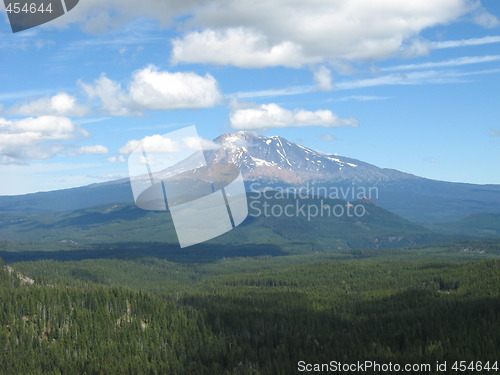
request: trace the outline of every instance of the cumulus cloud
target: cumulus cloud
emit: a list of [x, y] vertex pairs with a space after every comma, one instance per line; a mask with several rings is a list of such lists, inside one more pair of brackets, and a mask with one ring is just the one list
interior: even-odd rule
[[[282, 1], [276, 2], [261, 0], [233, 0], [225, 2], [223, 7], [218, 3], [210, 2], [204, 6], [193, 9], [193, 16], [190, 25], [197, 27], [202, 31], [190, 32], [175, 41], [172, 56], [174, 62], [187, 62], [227, 64], [243, 67], [253, 67], [281, 65], [295, 67], [322, 61], [343, 60], [363, 61], [384, 59], [400, 53], [401, 47], [418, 36], [420, 32], [430, 27], [451, 22], [473, 9], [467, 0], [414, 1], [386, 0], [382, 1], [362, 0], [340, 0], [327, 2], [319, 0], [303, 2]], [[416, 43], [412, 48], [416, 51], [423, 45]]]
[[124, 89], [121, 84], [110, 79], [103, 74], [100, 78], [89, 84], [81, 82], [81, 86], [89, 98], [100, 101], [100, 107], [102, 111], [115, 116], [139, 115], [143, 110], [163, 110], [184, 109], [205, 108], [212, 107], [221, 102], [222, 98], [217, 82], [214, 77], [208, 74], [204, 76], [189, 72], [179, 72], [173, 73], [165, 71], [161, 71], [156, 67], [152, 65], [135, 72], [128, 87]]
[[318, 126], [325, 127], [336, 127], [347, 126], [356, 127], [360, 125], [356, 119], [345, 119], [338, 116], [329, 110], [325, 110], [309, 111], [300, 109], [293, 111], [283, 108], [276, 104], [272, 103], [248, 108], [242, 108], [234, 110], [230, 116], [231, 126], [235, 129], [263, 129], [293, 127]]
[[222, 100], [222, 96], [219, 91], [217, 82], [213, 76], [209, 75], [201, 76], [194, 73], [172, 73], [164, 71], [159, 71], [156, 67], [151, 65], [135, 73], [129, 91], [130, 98], [134, 106], [144, 110], [161, 110], [195, 108], [206, 108], [215, 106]]
[[65, 141], [89, 136], [89, 133], [75, 125], [69, 118], [53, 116], [43, 116], [39, 117], [32, 117], [13, 121], [0, 118], [0, 164], [24, 164], [31, 160], [38, 159], [46, 159], [56, 155], [65, 149], [63, 141]]
[[78, 103], [76, 98], [65, 93], [60, 93], [54, 96], [42, 98], [26, 103], [16, 105], [8, 110], [8, 114], [15, 116], [50, 116], [81, 117], [87, 114], [89, 110], [88, 108]]
[[198, 63], [208, 62], [220, 65], [233, 65], [246, 68], [255, 68], [279, 66], [299, 67], [305, 63], [314, 63], [320, 59], [316, 57], [308, 57], [303, 54], [301, 46], [290, 41], [282, 41], [272, 46], [264, 34], [252, 30], [241, 28], [230, 28], [225, 30], [206, 30], [199, 32], [191, 32], [182, 38], [173, 40], [172, 62], [177, 63], [181, 62]]

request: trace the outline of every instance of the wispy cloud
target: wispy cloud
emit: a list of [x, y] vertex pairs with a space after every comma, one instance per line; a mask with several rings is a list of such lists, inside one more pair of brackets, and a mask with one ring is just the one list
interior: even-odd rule
[[95, 118], [88, 118], [76, 121], [77, 124], [80, 125], [96, 123], [106, 121], [111, 119], [111, 117], [97, 117]]
[[[434, 84], [457, 83], [463, 83], [470, 82], [466, 77], [479, 75], [494, 74], [500, 73], [500, 69], [486, 69], [466, 72], [455, 70], [427, 70], [411, 72], [401, 72], [362, 79], [341, 81], [335, 84], [335, 91], [347, 90], [370, 87], [393, 85], [411, 85]], [[255, 91], [239, 92], [225, 95], [226, 99], [264, 98], [269, 97], [289, 96], [305, 94], [317, 91], [316, 86], [293, 86], [286, 88]], [[332, 101], [348, 101], [352, 100], [360, 101], [383, 100], [391, 99], [391, 97], [375, 96], [354, 95], [338, 99], [332, 99]]]
[[454, 70], [440, 70], [420, 71], [405, 73], [398, 73], [372, 78], [350, 81], [341, 82], [336, 85], [337, 90], [341, 90], [390, 85], [411, 85], [434, 84], [457, 83], [466, 83], [471, 81], [465, 78], [480, 75], [495, 74], [500, 73], [500, 69], [487, 69], [475, 71], [465, 72]]
[[442, 49], [453, 48], [474, 46], [483, 45], [489, 44], [500, 43], [500, 36], [486, 36], [479, 38], [474, 38], [458, 40], [445, 41], [435, 42], [430, 42], [430, 47], [433, 49]]
[[116, 33], [109, 35], [95, 35], [86, 39], [76, 40], [71, 42], [57, 53], [53, 55], [53, 60], [63, 60], [69, 58], [74, 58], [76, 52], [84, 52], [90, 50], [100, 50], [109, 49], [116, 50], [123, 54], [127, 47], [134, 46], [141, 47], [144, 45], [159, 42], [166, 39], [164, 35], [155, 31], [156, 29], [151, 23], [138, 21], [133, 22], [120, 33]]
[[225, 95], [226, 98], [234, 98], [241, 99], [256, 98], [273, 97], [305, 94], [318, 90], [315, 86], [306, 86], [296, 86], [280, 89], [273, 89], [256, 91], [252, 91], [238, 92]]
[[194, 124], [189, 122], [179, 122], [177, 123], [171, 123], [152, 125], [145, 125], [138, 127], [132, 127], [124, 129], [124, 131], [136, 131], [141, 130], [139, 131], [150, 130], [154, 130], [165, 129], [175, 127], [181, 127], [194, 126]]
[[0, 50], [16, 50], [29, 51], [34, 49], [39, 50], [45, 47], [45, 46], [54, 44], [52, 40], [42, 39], [39, 35], [38, 29], [31, 29], [19, 34], [5, 33], [0, 32]]
[[382, 68], [381, 71], [400, 71], [409, 70], [426, 69], [430, 69], [448, 67], [455, 67], [467, 65], [483, 63], [500, 61], [500, 55], [488, 55], [486, 56], [469, 56], [451, 59], [442, 61], [413, 64], [399, 65], [390, 67]]
[[368, 87], [392, 85], [408, 85], [431, 84], [453, 83], [468, 82], [463, 78], [463, 75], [453, 71], [445, 72], [432, 70], [430, 71], [421, 71], [405, 73], [405, 74], [400, 73], [381, 76], [377, 77], [351, 81], [339, 82], [336, 89], [341, 90], [354, 89]]
[[122, 47], [132, 45], [138, 45], [156, 42], [157, 41], [164, 40], [165, 38], [160, 36], [146, 35], [120, 35], [122, 36], [110, 37], [107, 38], [102, 36], [96, 37], [91, 39], [76, 41], [70, 44], [64, 51], [69, 52], [79, 50], [83, 50], [92, 49], [92, 50], [99, 49], [110, 48], [118, 49], [118, 47]]
[[500, 131], [496, 130], [492, 130], [490, 133], [490, 136], [495, 137], [496, 137], [500, 136]]

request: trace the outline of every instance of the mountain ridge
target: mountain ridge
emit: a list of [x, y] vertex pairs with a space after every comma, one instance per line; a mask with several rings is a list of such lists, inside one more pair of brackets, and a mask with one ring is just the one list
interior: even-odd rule
[[[290, 253], [304, 253], [316, 251], [347, 249], [382, 249], [403, 247], [435, 242], [443, 242], [453, 237], [440, 234], [398, 216], [366, 200], [354, 202], [354, 205], [363, 205], [363, 215], [331, 214], [336, 206], [346, 207], [347, 202], [335, 199], [311, 197], [282, 197], [278, 194], [267, 195], [249, 192], [249, 215], [244, 222], [233, 230], [206, 242], [205, 245], [218, 246], [251, 245], [276, 245]], [[4, 241], [19, 243], [32, 243], [53, 244], [56, 248], [59, 246], [86, 249], [90, 246], [123, 246], [128, 243], [142, 243], [146, 248], [148, 243], [169, 244], [168, 247], [178, 248], [177, 237], [170, 212], [150, 211], [143, 210], [130, 203], [100, 205], [88, 208], [68, 211], [22, 212], [12, 212], [4, 216], [0, 228], [0, 238]], [[264, 210], [265, 205], [282, 210], [293, 206], [295, 215], [275, 214], [273, 210]], [[318, 208], [315, 214], [308, 216], [310, 207], [326, 207], [331, 210], [320, 214]], [[301, 205], [304, 209], [295, 211], [295, 204]]]

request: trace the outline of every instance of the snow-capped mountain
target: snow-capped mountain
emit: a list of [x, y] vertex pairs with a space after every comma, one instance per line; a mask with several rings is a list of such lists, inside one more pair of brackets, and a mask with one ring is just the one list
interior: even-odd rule
[[350, 158], [318, 152], [292, 142], [280, 136], [267, 137], [253, 132], [242, 131], [234, 134], [225, 133], [213, 141], [221, 145], [221, 149], [206, 152], [206, 157], [209, 164], [218, 163], [230, 163], [239, 166], [246, 181], [259, 180], [267, 180], [275, 182], [279, 181], [291, 184], [299, 184], [308, 181], [322, 181], [360, 183], [372, 183], [402, 179], [411, 179], [416, 177], [412, 175], [389, 169], [384, 169]]
[[[376, 204], [408, 219], [423, 222], [439, 222], [455, 219], [476, 213], [500, 213], [500, 185], [477, 185], [430, 180], [395, 170], [382, 168], [357, 160], [331, 154], [320, 153], [277, 136], [268, 137], [251, 132], [240, 132], [233, 134], [224, 134], [213, 141], [222, 147], [205, 152], [205, 157], [210, 167], [217, 164], [219, 168], [215, 168], [220, 180], [221, 187], [234, 179], [235, 173], [231, 165], [238, 165], [247, 184], [258, 180], [261, 187], [298, 186], [315, 183], [322, 186], [337, 188], [355, 185], [373, 187], [375, 184], [379, 192]], [[133, 197], [129, 178], [63, 190], [17, 196], [0, 197], [0, 211], [17, 210], [70, 210], [117, 202], [134, 202]], [[187, 182], [196, 180], [202, 184], [207, 177], [214, 176], [202, 168], [197, 168], [200, 155], [195, 155], [168, 169], [159, 171], [158, 174], [163, 178], [181, 173]]]

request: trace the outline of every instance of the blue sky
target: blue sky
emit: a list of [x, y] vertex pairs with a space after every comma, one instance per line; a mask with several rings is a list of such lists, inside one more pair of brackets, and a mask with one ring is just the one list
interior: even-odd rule
[[12, 34], [3, 8], [0, 15], [0, 194], [18, 194], [84, 185], [127, 176], [126, 156], [131, 142], [194, 124], [203, 138], [212, 139], [224, 132], [251, 130], [268, 135], [279, 135], [316, 150], [349, 157], [433, 179], [484, 184], [500, 184], [500, 3], [495, 0], [472, 1], [464, 0], [402, 1], [398, 0], [276, 1], [156, 1], [82, 0], [70, 13], [46, 25]]

